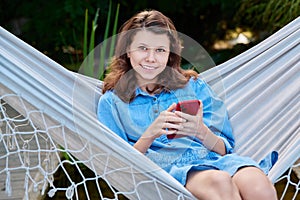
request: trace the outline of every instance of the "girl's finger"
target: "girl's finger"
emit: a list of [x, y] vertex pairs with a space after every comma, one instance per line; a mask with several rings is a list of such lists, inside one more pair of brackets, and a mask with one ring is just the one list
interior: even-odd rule
[[175, 115], [171, 115], [173, 116], [168, 116], [165, 118], [165, 122], [176, 123], [183, 123], [187, 122], [187, 120], [183, 118], [179, 117]]
[[183, 129], [183, 126], [181, 124], [171, 123], [165, 123], [164, 128], [171, 129], [169, 130], [174, 130], [175, 129], [176, 130]]
[[174, 103], [170, 106], [169, 107], [167, 110], [167, 111], [172, 112], [174, 109], [175, 111], [176, 105], [176, 103]]
[[191, 121], [194, 116], [180, 111], [175, 111], [175, 114], [180, 117], [186, 119], [187, 121]]
[[203, 105], [201, 100], [199, 100], [200, 105], [197, 113], [197, 116], [202, 116], [203, 110]]

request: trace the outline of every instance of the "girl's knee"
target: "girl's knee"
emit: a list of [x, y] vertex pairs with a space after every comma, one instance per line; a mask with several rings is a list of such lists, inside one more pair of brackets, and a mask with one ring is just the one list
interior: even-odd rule
[[228, 191], [228, 188], [233, 186], [232, 178], [231, 177], [227, 172], [215, 170], [207, 170], [209, 171], [199, 172], [192, 172], [188, 177], [187, 187], [196, 187], [207, 188], [205, 189], [211, 191], [213, 190], [217, 192], [222, 192], [222, 190], [224, 190]]
[[231, 187], [230, 186], [234, 183], [232, 183], [232, 179], [230, 175], [226, 172], [222, 171], [213, 170], [208, 176], [206, 180], [207, 180], [207, 184], [208, 183], [219, 190], [220, 189], [219, 187], [223, 188], [227, 186]]
[[248, 168], [244, 168], [241, 170], [235, 175], [234, 175], [233, 179], [239, 190], [242, 196], [246, 199], [271, 199], [269, 200], [277, 199], [277, 196], [275, 188], [271, 182], [265, 174], [260, 170], [256, 168], [250, 167]]
[[188, 181], [186, 187], [189, 191], [191, 191], [194, 195], [200, 199], [223, 199], [221, 200], [228, 199], [232, 200], [235, 199], [241, 199], [236, 196], [238, 196], [238, 192], [237, 188], [233, 182], [231, 175], [226, 172], [214, 170], [207, 170], [209, 171], [199, 172], [192, 172], [188, 177]]
[[270, 183], [272, 182], [267, 182], [261, 181], [263, 182], [258, 182], [252, 189], [251, 194], [256, 194], [256, 199], [268, 199], [273, 200], [277, 199], [277, 195], [275, 187]]

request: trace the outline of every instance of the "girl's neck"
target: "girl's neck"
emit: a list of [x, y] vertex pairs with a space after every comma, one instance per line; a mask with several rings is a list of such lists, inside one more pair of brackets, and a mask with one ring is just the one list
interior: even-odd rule
[[147, 84], [140, 87], [143, 91], [148, 93], [150, 95], [154, 95], [156, 90], [157, 90], [157, 85], [152, 83], [151, 84]]
[[157, 80], [145, 80], [142, 78], [138, 76], [136, 76], [138, 85], [141, 89], [142, 90], [145, 92], [150, 93], [148, 94], [153, 95], [157, 89]]

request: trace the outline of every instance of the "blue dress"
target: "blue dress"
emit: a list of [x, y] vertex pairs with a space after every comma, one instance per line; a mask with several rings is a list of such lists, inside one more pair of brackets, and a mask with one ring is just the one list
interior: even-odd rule
[[123, 139], [132, 145], [138, 140], [148, 127], [156, 118], [161, 112], [165, 110], [173, 103], [185, 100], [198, 99], [202, 101], [203, 105], [203, 121], [213, 132], [223, 140], [226, 148], [226, 155], [222, 156], [215, 152], [209, 150], [202, 144], [200, 140], [188, 137], [184, 137], [173, 139], [168, 139], [165, 134], [156, 139], [148, 150], [145, 155], [179, 181], [182, 185], [186, 184], [187, 173], [191, 170], [203, 170], [214, 169], [226, 171], [231, 175], [235, 174], [239, 168], [247, 166], [254, 166], [260, 168], [267, 174], [270, 169], [277, 159], [277, 154], [273, 154], [269, 158], [262, 161], [260, 165], [248, 157], [242, 157], [234, 153], [234, 139], [227, 111], [222, 100], [216, 96], [207, 83], [200, 78], [196, 79], [191, 78], [188, 83], [184, 88], [169, 92], [164, 92], [154, 95], [150, 95], [138, 88], [136, 91], [136, 98], [128, 104], [124, 102], [112, 91], [107, 91], [100, 99], [98, 105], [97, 114], [99, 121], [109, 128]]

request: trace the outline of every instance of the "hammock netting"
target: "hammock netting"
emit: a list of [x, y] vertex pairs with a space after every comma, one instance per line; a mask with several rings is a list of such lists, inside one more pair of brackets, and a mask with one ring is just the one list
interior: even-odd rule
[[[172, 177], [100, 123], [96, 116], [96, 106], [101, 94], [102, 82], [67, 70], [27, 44], [0, 27], [0, 190], [0, 198], [34, 199], [40, 196], [64, 199], [195, 199], [192, 195]], [[242, 155], [249, 156], [258, 161], [274, 150], [279, 153], [279, 159], [268, 175], [273, 184], [286, 180], [285, 186], [280, 193], [280, 199], [285, 199], [289, 188], [293, 190], [291, 199], [299, 199], [299, 179], [292, 176], [300, 168], [299, 159], [300, 152], [299, 111], [300, 25], [299, 17], [280, 30], [254, 47], [230, 60], [200, 74], [224, 100], [228, 109], [236, 141], [236, 151]]]

